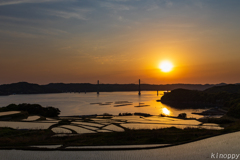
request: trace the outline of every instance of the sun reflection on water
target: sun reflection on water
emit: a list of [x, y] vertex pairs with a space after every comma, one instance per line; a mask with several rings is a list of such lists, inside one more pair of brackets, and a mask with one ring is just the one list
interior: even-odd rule
[[162, 109], [162, 114], [166, 115], [167, 116], [171, 115], [170, 114], [170, 110], [169, 110], [165, 107], [163, 108]]

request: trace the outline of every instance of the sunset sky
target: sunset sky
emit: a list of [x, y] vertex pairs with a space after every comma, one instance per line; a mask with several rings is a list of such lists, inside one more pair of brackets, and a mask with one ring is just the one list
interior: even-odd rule
[[[156, 84], [189, 83], [194, 84], [236, 83], [240, 83], [240, 0], [234, 0], [0, 0], [0, 84], [24, 81], [32, 83], [44, 84], [61, 82], [66, 83], [96, 83], [98, 79], [102, 83], [133, 83], [141, 79], [143, 83]], [[166, 73], [161, 71], [158, 66], [162, 60], [168, 60], [174, 65], [173, 70]]]

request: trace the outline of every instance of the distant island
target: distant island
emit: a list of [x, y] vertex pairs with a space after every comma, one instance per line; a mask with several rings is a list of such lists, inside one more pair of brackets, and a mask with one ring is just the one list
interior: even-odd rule
[[[98, 84], [82, 83], [52, 83], [45, 85], [41, 85], [25, 82], [17, 82], [19, 83], [6, 84], [0, 85], [0, 96], [6, 95], [19, 94], [35, 94], [56, 93], [78, 92], [96, 92], [98, 91], [103, 92], [124, 91], [138, 91], [139, 89], [139, 85], [137, 84], [102, 84], [96, 85]], [[194, 90], [203, 90], [216, 86], [220, 86], [227, 85], [224, 83], [220, 83], [222, 84], [203, 84], [205, 85], [199, 84], [166, 84], [162, 85], [146, 84], [141, 84], [141, 90], [144, 91], [170, 90], [180, 88]]]

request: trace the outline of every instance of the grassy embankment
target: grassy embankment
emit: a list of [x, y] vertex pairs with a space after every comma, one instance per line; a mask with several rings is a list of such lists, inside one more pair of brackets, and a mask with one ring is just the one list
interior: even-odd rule
[[32, 145], [40, 145], [57, 144], [61, 144], [65, 146], [72, 145], [125, 145], [148, 144], [175, 144], [189, 142], [217, 135], [224, 133], [225, 132], [217, 130], [197, 129], [188, 128], [184, 129], [178, 129], [173, 127], [171, 128], [160, 129], [146, 130], [127, 130], [124, 132], [114, 132], [91, 134], [83, 134], [75, 136], [59, 137], [50, 137], [55, 134], [50, 130], [17, 130], [9, 128], [0, 128], [0, 148], [7, 148], [11, 147], [15, 148]]

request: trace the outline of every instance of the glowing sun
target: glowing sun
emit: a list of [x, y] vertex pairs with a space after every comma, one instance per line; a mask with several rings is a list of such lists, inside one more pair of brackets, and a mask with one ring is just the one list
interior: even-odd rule
[[173, 64], [169, 61], [162, 61], [159, 65], [159, 70], [160, 68], [162, 72], [170, 72], [173, 68]]

